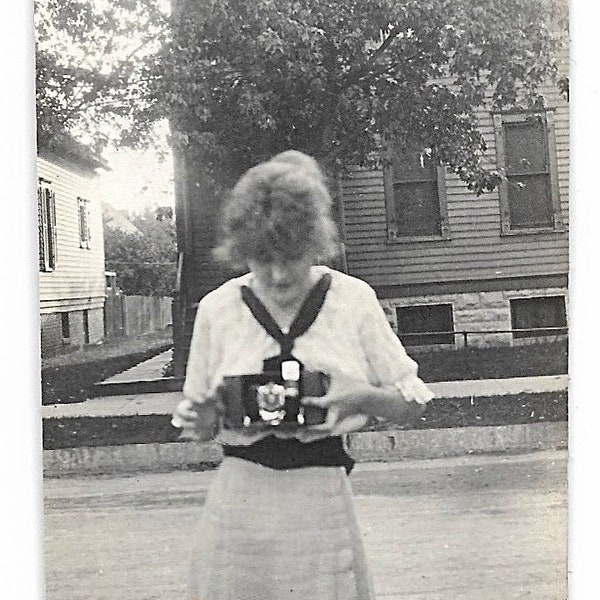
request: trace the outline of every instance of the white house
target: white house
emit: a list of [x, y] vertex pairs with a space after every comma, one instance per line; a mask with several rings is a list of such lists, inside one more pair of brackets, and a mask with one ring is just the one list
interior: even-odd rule
[[37, 161], [37, 185], [39, 250], [39, 276], [42, 356], [48, 357], [66, 350], [68, 346], [79, 346], [100, 342], [104, 337], [104, 310], [105, 294], [104, 254], [102, 220], [102, 208], [94, 182], [95, 170], [101, 164], [94, 161], [70, 158], [66, 159], [47, 152], [41, 152]]

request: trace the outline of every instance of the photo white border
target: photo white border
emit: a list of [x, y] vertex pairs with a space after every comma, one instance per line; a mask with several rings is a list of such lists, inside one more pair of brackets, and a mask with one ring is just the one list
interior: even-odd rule
[[[0, 559], [0, 598], [43, 599], [42, 552], [41, 425], [39, 402], [39, 326], [35, 241], [35, 206], [25, 201], [35, 193], [35, 162], [33, 108], [33, 2], [22, 0], [5, 5], [0, 23], [0, 56], [3, 90], [0, 100], [2, 193], [0, 242], [3, 253], [0, 282], [2, 292], [0, 362], [3, 379], [2, 397], [3, 409], [0, 428], [0, 536], [2, 543]], [[598, 364], [599, 277], [600, 201], [598, 174], [600, 95], [598, 58], [600, 54], [599, 8], [593, 1], [577, 0], [571, 6], [572, 38], [571, 75], [572, 135], [570, 327], [571, 331], [570, 356], [570, 518], [570, 600], [590, 600], [597, 597], [600, 529], [598, 478], [600, 400], [596, 396]]]
[[0, 312], [0, 360], [2, 379], [0, 431], [0, 585], [0, 598], [42, 599], [44, 595], [42, 549], [43, 524], [39, 338], [39, 311], [37, 270], [36, 207], [27, 199], [35, 197], [35, 123], [33, 1], [21, 0], [4, 6], [0, 27], [0, 51], [2, 91], [0, 95], [0, 159], [2, 190], [1, 194], [0, 242], [2, 253], [0, 272], [1, 307]]
[[571, 213], [570, 254], [570, 327], [569, 476], [569, 600], [585, 600], [597, 597], [599, 586], [599, 551], [600, 520], [598, 478], [600, 401], [596, 397], [599, 367], [598, 363], [599, 285], [600, 195], [598, 158], [600, 137], [600, 96], [598, 58], [600, 54], [599, 8], [596, 3], [578, 0], [571, 3], [571, 176], [570, 199]]

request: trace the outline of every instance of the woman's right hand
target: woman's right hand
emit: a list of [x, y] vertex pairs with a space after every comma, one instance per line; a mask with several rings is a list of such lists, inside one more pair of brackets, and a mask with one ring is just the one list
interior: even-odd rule
[[171, 423], [174, 427], [181, 428], [182, 432], [179, 438], [184, 439], [200, 441], [207, 441], [213, 438], [219, 426], [219, 417], [222, 410], [222, 406], [219, 393], [217, 393], [215, 398], [207, 399], [204, 403], [196, 402], [187, 398], [181, 401], [175, 409]]
[[198, 412], [196, 408], [198, 404], [187, 398], [178, 403], [175, 409], [171, 423], [174, 427], [186, 429], [195, 427], [196, 422], [198, 418]]

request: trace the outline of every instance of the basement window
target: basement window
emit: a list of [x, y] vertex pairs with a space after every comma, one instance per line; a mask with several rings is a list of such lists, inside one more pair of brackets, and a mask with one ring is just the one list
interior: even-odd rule
[[396, 308], [398, 334], [404, 346], [416, 346], [446, 344], [454, 345], [455, 341], [454, 331], [453, 312], [451, 304], [439, 304], [435, 305], [420, 305]]
[[565, 334], [567, 325], [566, 316], [565, 300], [564, 296], [549, 296], [545, 297], [536, 297], [510, 300], [511, 319], [514, 339]]

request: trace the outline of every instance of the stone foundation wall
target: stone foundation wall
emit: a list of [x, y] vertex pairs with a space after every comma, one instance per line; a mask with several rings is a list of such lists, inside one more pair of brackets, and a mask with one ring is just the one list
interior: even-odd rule
[[96, 344], [104, 339], [104, 312], [102, 308], [96, 308], [94, 309], [90, 309], [88, 314], [89, 328], [89, 344]]
[[83, 311], [79, 310], [75, 311], [71, 311], [69, 314], [69, 322], [70, 336], [69, 338], [71, 346], [82, 346], [84, 343], [84, 341]]
[[[80, 347], [85, 344], [84, 311], [80, 310], [68, 311], [69, 327], [69, 337], [68, 342], [63, 342], [62, 335], [62, 313], [59, 312], [41, 315], [41, 353], [43, 358], [54, 356], [66, 350]], [[104, 317], [102, 308], [88, 309], [89, 343], [94, 344], [104, 340]]]
[[60, 313], [55, 313], [51, 314], [43, 314], [40, 316], [41, 350], [41, 356], [45, 358], [58, 354], [61, 350], [63, 345], [62, 338], [61, 317]]
[[[381, 300], [381, 304], [392, 327], [397, 331], [396, 308], [423, 305], [452, 304], [454, 331], [483, 332], [491, 332], [483, 335], [472, 333], [468, 334], [468, 345], [480, 347], [490, 346], [524, 344], [531, 343], [533, 338], [513, 339], [510, 331], [512, 327], [511, 321], [510, 300], [522, 298], [553, 296], [564, 296], [566, 305], [568, 302], [566, 288], [541, 288], [539, 289], [495, 291], [487, 292], [474, 292], [458, 294], [449, 294], [394, 298]], [[458, 348], [464, 346], [464, 336], [455, 335], [455, 344]], [[495, 331], [505, 331], [508, 333], [491, 333]]]

